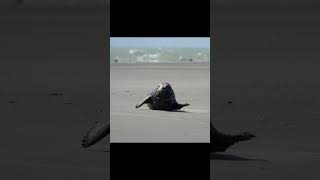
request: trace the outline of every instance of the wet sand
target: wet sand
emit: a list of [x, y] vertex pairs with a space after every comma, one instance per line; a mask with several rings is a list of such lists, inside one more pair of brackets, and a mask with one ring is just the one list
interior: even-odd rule
[[[209, 64], [204, 64], [182, 63], [180, 64], [138, 64], [134, 65], [126, 64], [117, 64], [111, 65], [110, 80], [110, 105], [111, 127], [111, 142], [209, 142], [210, 95], [210, 68]], [[136, 103], [146, 97], [151, 89], [155, 88], [159, 83], [165, 81], [169, 82], [175, 92], [177, 101], [181, 103], [188, 103], [191, 105], [181, 109], [181, 112], [169, 112], [165, 111], [151, 110], [145, 105], [137, 109], [135, 107]]]

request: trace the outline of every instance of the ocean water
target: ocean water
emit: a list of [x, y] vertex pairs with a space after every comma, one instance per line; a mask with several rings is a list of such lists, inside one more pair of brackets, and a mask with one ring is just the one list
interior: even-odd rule
[[204, 63], [210, 61], [210, 48], [192, 48], [188, 47], [182, 48], [136, 48], [114, 47], [110, 47], [110, 58], [111, 64], [118, 63], [132, 63], [130, 64], [139, 63]]

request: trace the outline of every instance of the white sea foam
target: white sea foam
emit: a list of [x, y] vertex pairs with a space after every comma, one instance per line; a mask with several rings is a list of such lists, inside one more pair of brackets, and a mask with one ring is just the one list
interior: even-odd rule
[[[111, 60], [111, 63], [179, 63], [200, 62], [210, 62], [210, 52], [209, 48], [111, 48], [110, 56]], [[119, 61], [115, 61], [116, 58]]]

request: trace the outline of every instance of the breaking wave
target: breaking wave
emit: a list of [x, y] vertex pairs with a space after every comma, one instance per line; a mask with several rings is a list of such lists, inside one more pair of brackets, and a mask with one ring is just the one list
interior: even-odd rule
[[110, 55], [111, 63], [177, 63], [196, 62], [194, 63], [201, 62], [210, 62], [210, 48], [110, 48]]

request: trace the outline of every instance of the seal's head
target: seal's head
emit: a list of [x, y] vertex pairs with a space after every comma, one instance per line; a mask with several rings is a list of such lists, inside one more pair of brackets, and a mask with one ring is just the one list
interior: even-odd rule
[[156, 98], [161, 99], [167, 99], [174, 98], [174, 92], [170, 84], [166, 82], [161, 82], [163, 83], [158, 84], [155, 95], [156, 95]]

